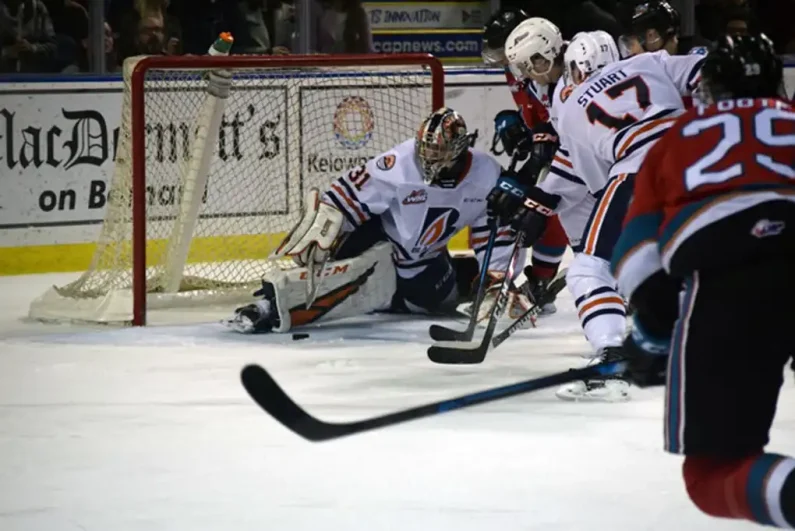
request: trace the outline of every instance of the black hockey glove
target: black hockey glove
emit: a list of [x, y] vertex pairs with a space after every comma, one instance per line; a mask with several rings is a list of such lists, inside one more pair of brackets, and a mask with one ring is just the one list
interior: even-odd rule
[[660, 338], [649, 335], [635, 315], [633, 319], [632, 331], [623, 343], [623, 353], [627, 362], [627, 369], [623, 376], [630, 382], [640, 387], [665, 385], [671, 341], [671, 337]]
[[659, 270], [643, 281], [632, 293], [631, 303], [634, 308], [632, 317], [633, 325], [631, 334], [625, 340], [623, 348], [628, 364], [628, 369], [625, 375], [629, 381], [641, 387], [664, 385], [666, 381], [666, 375], [673, 328], [679, 312], [678, 298], [681, 287], [681, 280], [670, 276], [663, 270]]
[[515, 110], [503, 110], [496, 115], [494, 119], [495, 129], [495, 136], [500, 139], [505, 153], [509, 156], [514, 157], [520, 161], [526, 159], [530, 153], [532, 147], [531, 132], [525, 124], [521, 114]]
[[515, 173], [508, 171], [504, 171], [494, 187], [487, 197], [487, 208], [490, 217], [497, 219], [500, 225], [508, 225], [520, 209], [528, 187], [518, 181]]
[[538, 240], [544, 232], [548, 218], [553, 214], [559, 203], [561, 198], [560, 196], [548, 193], [536, 186], [531, 186], [527, 190], [518, 211], [511, 220], [511, 224], [514, 229], [525, 233], [525, 245], [530, 246]]
[[548, 122], [544, 122], [535, 127], [532, 132], [532, 144], [530, 158], [518, 173], [522, 182], [527, 182], [536, 183], [542, 170], [551, 164], [560, 145], [559, 138], [552, 124]]

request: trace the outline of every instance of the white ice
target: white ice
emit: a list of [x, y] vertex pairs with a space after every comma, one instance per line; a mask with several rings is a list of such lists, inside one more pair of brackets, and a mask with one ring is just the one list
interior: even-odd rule
[[[239, 384], [239, 368], [252, 361], [266, 366], [297, 401], [325, 420], [358, 419], [468, 392], [579, 366], [585, 346], [568, 294], [559, 298], [559, 314], [541, 320], [537, 329], [523, 331], [490, 354], [482, 366], [436, 366], [426, 359], [428, 321], [392, 321], [370, 317], [313, 332], [309, 340], [294, 342], [287, 336], [243, 337], [213, 324], [132, 329], [85, 328], [24, 322], [28, 302], [51, 284], [63, 284], [65, 275], [0, 278], [0, 531], [63, 531], [434, 530], [584, 530], [681, 531], [751, 529], [753, 524], [713, 520], [699, 513], [687, 500], [680, 474], [681, 459], [662, 452], [662, 391], [634, 389], [633, 400], [622, 404], [565, 403], [544, 391], [331, 442], [310, 444], [284, 429], [254, 405]], [[795, 455], [795, 386], [789, 374], [772, 434], [771, 450]]]

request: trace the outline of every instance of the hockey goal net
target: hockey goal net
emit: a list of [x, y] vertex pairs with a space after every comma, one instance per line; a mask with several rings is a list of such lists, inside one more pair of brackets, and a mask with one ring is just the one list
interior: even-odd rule
[[312, 186], [324, 190], [335, 177], [414, 135], [424, 115], [443, 105], [444, 85], [442, 65], [431, 55], [405, 55], [173, 57], [139, 57], [125, 61], [122, 118], [113, 179], [108, 185], [106, 213], [90, 268], [71, 284], [51, 288], [31, 305], [30, 316], [36, 319], [145, 324], [154, 310], [237, 304], [251, 299], [267, 267], [289, 267], [264, 260], [299, 219], [305, 192]]

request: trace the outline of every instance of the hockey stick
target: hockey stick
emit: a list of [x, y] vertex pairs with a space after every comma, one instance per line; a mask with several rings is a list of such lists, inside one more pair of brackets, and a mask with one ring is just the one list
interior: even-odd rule
[[546, 290], [536, 303], [532, 307], [527, 310], [510, 325], [505, 329], [494, 337], [492, 341], [492, 347], [495, 348], [524, 326], [535, 314], [541, 307], [555, 300], [557, 295], [566, 285], [566, 269], [560, 271], [554, 280], [548, 285]]
[[[485, 250], [478, 282], [478, 291], [470, 309], [470, 318], [466, 329], [463, 331], [456, 330], [442, 325], [432, 324], [429, 329], [429, 335], [435, 341], [471, 341], [478, 322], [478, 316], [479, 310], [486, 293], [486, 278], [488, 271], [487, 265], [490, 263], [492, 253], [499, 227], [495, 218], [489, 217], [487, 223], [490, 229], [489, 239]], [[509, 166], [508, 172], [513, 172], [518, 162], [518, 158], [515, 153]]]
[[242, 370], [241, 379], [244, 387], [255, 402], [281, 424], [303, 438], [316, 442], [330, 440], [448, 412], [552, 387], [579, 380], [585, 380], [599, 376], [613, 376], [623, 371], [625, 363], [616, 361], [602, 363], [580, 369], [567, 371], [471, 393], [454, 398], [428, 404], [355, 422], [335, 423], [325, 422], [311, 415], [292, 400], [265, 369], [257, 365], [248, 365]]
[[432, 324], [429, 329], [429, 335], [435, 341], [469, 341], [472, 339], [477, 323], [478, 312], [486, 293], [486, 278], [488, 270], [486, 266], [490, 261], [492, 252], [498, 231], [498, 226], [495, 219], [491, 218], [488, 221], [490, 229], [489, 237], [486, 248], [484, 252], [483, 265], [480, 272], [476, 296], [470, 309], [471, 314], [467, 327], [464, 331], [459, 331], [442, 325]]
[[436, 363], [447, 364], [474, 364], [483, 362], [488, 350], [498, 321], [507, 305], [510, 294], [511, 279], [513, 279], [520, 253], [523, 247], [524, 233], [520, 231], [517, 236], [515, 245], [494, 305], [491, 311], [486, 329], [480, 342], [441, 342], [431, 345], [428, 349], [427, 354], [430, 360]]

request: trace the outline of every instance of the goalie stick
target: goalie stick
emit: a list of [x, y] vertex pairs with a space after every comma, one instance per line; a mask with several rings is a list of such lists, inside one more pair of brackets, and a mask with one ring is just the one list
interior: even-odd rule
[[265, 369], [257, 365], [248, 365], [242, 369], [241, 378], [244, 387], [253, 400], [265, 411], [281, 424], [303, 438], [315, 442], [326, 441], [423, 418], [548, 388], [579, 380], [585, 380], [599, 376], [612, 376], [621, 373], [625, 367], [625, 362], [605, 362], [580, 369], [567, 371], [484, 390], [359, 421], [339, 423], [329, 423], [312, 416], [292, 400]]

